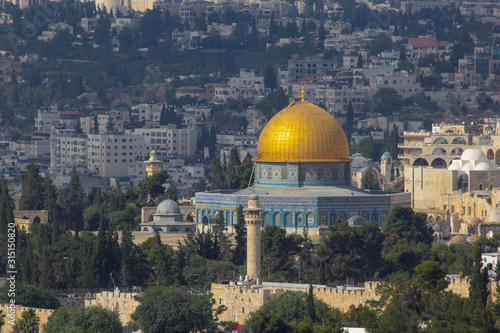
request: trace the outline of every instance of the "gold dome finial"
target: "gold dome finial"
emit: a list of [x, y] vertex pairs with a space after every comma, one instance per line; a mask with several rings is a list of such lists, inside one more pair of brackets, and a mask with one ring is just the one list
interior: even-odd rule
[[305, 88], [304, 90], [305, 82], [303, 81], [301, 82], [302, 88], [302, 92], [301, 90], [302, 97], [301, 101], [305, 101]]

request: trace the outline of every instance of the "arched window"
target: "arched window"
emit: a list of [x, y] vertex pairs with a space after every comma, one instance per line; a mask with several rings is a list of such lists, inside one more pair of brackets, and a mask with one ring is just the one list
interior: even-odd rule
[[461, 148], [454, 148], [450, 153], [450, 155], [461, 155], [463, 153], [463, 149]]
[[275, 226], [279, 226], [281, 225], [280, 218], [280, 214], [281, 213], [277, 212], [275, 213], [274, 214], [273, 223]]
[[378, 225], [378, 215], [375, 211], [374, 213], [373, 211], [371, 221], [376, 222]]
[[291, 213], [285, 213], [284, 218], [285, 222], [285, 226], [287, 227], [291, 227], [292, 225], [292, 218]]
[[335, 224], [336, 216], [335, 212], [333, 210], [330, 214], [330, 225], [334, 225]]
[[418, 158], [413, 162], [413, 166], [427, 166], [429, 165], [427, 161], [423, 158]]
[[346, 221], [346, 214], [344, 212], [340, 212], [342, 213], [339, 213], [339, 220], [344, 221]]
[[230, 225], [232, 224], [231, 221], [231, 214], [228, 210], [226, 213], [226, 225]]
[[263, 215], [263, 226], [265, 226], [269, 225], [269, 214], [266, 212], [264, 212]]
[[307, 216], [307, 226], [314, 226], [315, 224], [314, 217], [314, 213], [308, 213]]
[[303, 222], [304, 222], [303, 220], [302, 213], [297, 213], [296, 218], [296, 226], [298, 227], [302, 227], [304, 226]]
[[438, 148], [436, 149], [432, 152], [432, 155], [447, 155], [446, 149], [445, 151], [443, 148]]
[[444, 144], [448, 144], [448, 141], [444, 138], [440, 137], [436, 139], [433, 142], [434, 145]]
[[483, 185], [481, 184], [479, 184], [479, 190], [483, 190]]
[[465, 139], [458, 137], [460, 138], [456, 138], [452, 140], [451, 144], [454, 144], [467, 145], [467, 143]]
[[437, 158], [433, 160], [431, 164], [431, 167], [436, 168], [447, 168], [447, 163], [441, 158]]

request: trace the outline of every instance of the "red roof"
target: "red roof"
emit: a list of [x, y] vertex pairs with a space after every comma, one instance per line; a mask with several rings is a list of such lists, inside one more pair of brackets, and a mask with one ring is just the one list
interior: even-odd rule
[[199, 87], [195, 86], [184, 86], [176, 89], [176, 91], [204, 91], [207, 89]]
[[435, 47], [442, 46], [446, 46], [448, 42], [444, 41], [437, 41], [437, 39], [433, 37], [421, 37], [419, 38], [411, 38], [410, 37], [409, 42], [414, 48]]

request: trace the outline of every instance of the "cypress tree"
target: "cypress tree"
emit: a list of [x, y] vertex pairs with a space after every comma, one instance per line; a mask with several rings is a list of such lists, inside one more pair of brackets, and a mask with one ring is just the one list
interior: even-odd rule
[[237, 210], [237, 223], [234, 227], [236, 233], [235, 237], [236, 245], [233, 251], [233, 263], [238, 266], [245, 264], [246, 260], [246, 251], [247, 243], [245, 221], [243, 207], [240, 205]]
[[79, 231], [83, 229], [83, 211], [84, 205], [83, 192], [77, 172], [75, 167], [73, 167], [70, 180], [67, 191], [67, 194], [64, 203], [65, 224], [66, 228], [71, 229], [75, 231]]
[[264, 84], [265, 88], [271, 89], [273, 90], [277, 88], [277, 81], [273, 66], [271, 65], [270, 65], [266, 67], [266, 68], [264, 76]]
[[108, 278], [106, 275], [106, 269], [107, 265], [112, 263], [108, 263], [106, 254], [108, 245], [107, 246], [106, 231], [107, 227], [106, 222], [103, 216], [101, 216], [98, 234], [97, 238], [96, 251], [96, 279], [100, 286], [104, 286], [108, 280]]
[[474, 246], [474, 261], [472, 269], [472, 274], [470, 282], [469, 291], [469, 299], [478, 306], [485, 309], [489, 292], [487, 287], [489, 280], [488, 274], [486, 268], [481, 269], [482, 265], [481, 250], [479, 246]]
[[22, 176], [22, 182], [21, 197], [19, 203], [19, 210], [39, 210], [43, 209], [44, 203], [43, 189], [42, 182], [42, 178], [39, 174], [39, 169], [33, 164], [29, 164], [26, 169], [26, 171]]
[[139, 250], [137, 246], [133, 243], [133, 238], [131, 230], [127, 227], [122, 230], [122, 236], [120, 248], [121, 252], [121, 264], [120, 271], [122, 279], [122, 286], [129, 287], [136, 283], [136, 285], [140, 284], [139, 276], [141, 275], [141, 268], [139, 254]]
[[315, 323], [317, 319], [316, 315], [316, 311], [314, 301], [313, 288], [312, 284], [310, 284], [309, 289], [309, 291], [307, 295], [306, 304], [307, 315], [308, 315]]
[[358, 53], [357, 66], [357, 68], [363, 68], [363, 58], [361, 54], [362, 53]]
[[399, 135], [398, 130], [395, 124], [393, 124], [393, 127], [391, 133], [390, 131], [389, 140], [389, 152], [391, 155], [393, 159], [397, 159], [398, 154], [399, 150], [398, 146], [399, 142]]
[[225, 181], [223, 169], [218, 158], [214, 158], [212, 161], [212, 173], [211, 186], [211, 190], [224, 189], [225, 187]]

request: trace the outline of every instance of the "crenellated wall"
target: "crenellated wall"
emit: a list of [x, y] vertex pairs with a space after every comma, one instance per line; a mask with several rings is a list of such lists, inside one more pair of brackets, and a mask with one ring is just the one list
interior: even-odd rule
[[126, 325], [131, 319], [131, 314], [134, 313], [138, 305], [141, 303], [135, 299], [135, 296], [140, 296], [140, 293], [122, 293], [118, 289], [112, 292], [104, 292], [95, 294], [95, 299], [85, 299], [85, 307], [99, 305], [107, 309], [117, 312], [123, 325]]
[[6, 315], [5, 320], [5, 324], [2, 328], [2, 333], [10, 333], [14, 331], [14, 325], [12, 325], [10, 314], [11, 314], [13, 310], [15, 311], [15, 319], [16, 321], [22, 318], [22, 313], [26, 310], [30, 309], [34, 309], [36, 313], [40, 320], [40, 332], [44, 333], [43, 332], [43, 326], [48, 320], [48, 319], [54, 310], [49, 309], [45, 309], [25, 307], [21, 305], [15, 305], [14, 309], [11, 308], [9, 308], [9, 304], [0, 304], [0, 309], [2, 313]]
[[[250, 312], [255, 311], [263, 305], [266, 299], [279, 296], [286, 291], [294, 291], [307, 292], [310, 285], [289, 284], [265, 285], [247, 285], [241, 286], [233, 285], [211, 284], [211, 291], [215, 301], [214, 308], [224, 304], [228, 309], [219, 316], [219, 320], [224, 321], [235, 321], [242, 324], [247, 318]], [[342, 311], [347, 311], [351, 305], [356, 305], [364, 304], [367, 300], [380, 298], [374, 293], [378, 282], [366, 282], [364, 288], [337, 288], [322, 286], [313, 286], [313, 292], [315, 297], [332, 307], [338, 308]]]

